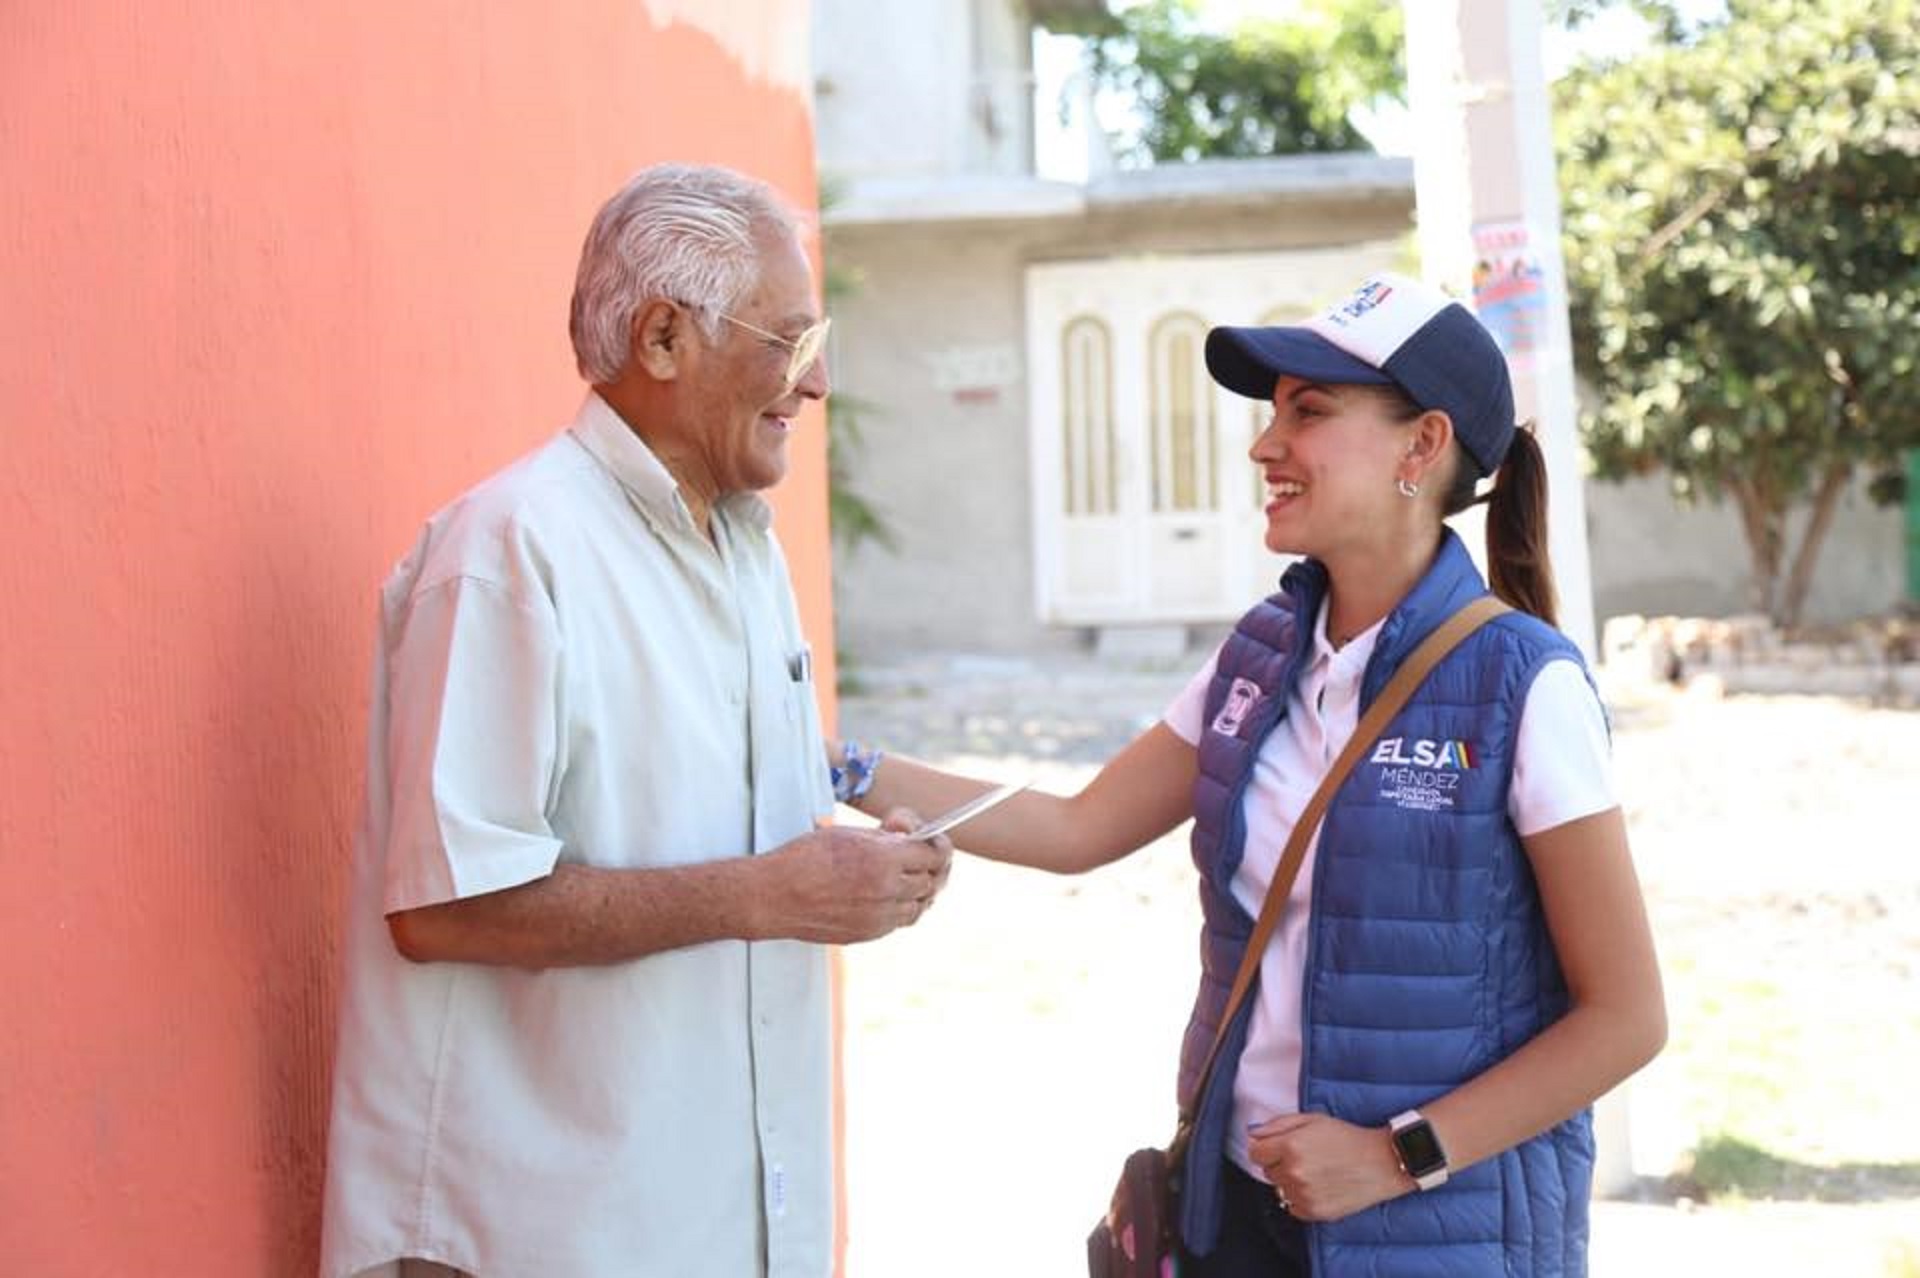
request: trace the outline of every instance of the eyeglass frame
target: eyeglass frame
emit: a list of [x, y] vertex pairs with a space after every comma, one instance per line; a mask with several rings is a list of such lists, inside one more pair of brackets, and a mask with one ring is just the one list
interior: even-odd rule
[[720, 318], [762, 338], [786, 348], [791, 352], [785, 378], [785, 387], [790, 390], [797, 385], [806, 372], [824, 353], [826, 338], [832, 322], [831, 317], [824, 317], [804, 330], [796, 338], [786, 338], [777, 333], [756, 326], [725, 312], [716, 312]]

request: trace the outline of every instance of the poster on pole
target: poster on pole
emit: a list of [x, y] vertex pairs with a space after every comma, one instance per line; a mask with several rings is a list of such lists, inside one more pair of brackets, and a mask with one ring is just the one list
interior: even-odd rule
[[1544, 269], [1525, 220], [1506, 220], [1476, 224], [1472, 231], [1475, 261], [1473, 272], [1473, 301], [1476, 314], [1493, 335], [1510, 363], [1517, 366], [1530, 361], [1546, 342], [1547, 299]]

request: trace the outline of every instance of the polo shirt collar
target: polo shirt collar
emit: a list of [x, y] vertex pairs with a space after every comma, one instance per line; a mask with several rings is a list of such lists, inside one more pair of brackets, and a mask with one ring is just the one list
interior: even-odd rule
[[[693, 529], [692, 515], [679, 490], [678, 482], [639, 436], [595, 391], [589, 391], [568, 431], [623, 487], [648, 518], [664, 526]], [[771, 527], [773, 513], [768, 503], [753, 492], [723, 495], [714, 507], [763, 531]]]
[[1313, 631], [1313, 657], [1310, 665], [1314, 667], [1337, 665], [1350, 671], [1356, 675], [1364, 670], [1379, 637], [1385, 621], [1384, 617], [1353, 637], [1343, 646], [1336, 649], [1328, 633], [1328, 601], [1323, 597], [1321, 605], [1317, 611]]

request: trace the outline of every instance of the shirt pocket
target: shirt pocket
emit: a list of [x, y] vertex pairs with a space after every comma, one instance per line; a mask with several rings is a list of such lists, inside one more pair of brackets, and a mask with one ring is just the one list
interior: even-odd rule
[[811, 647], [803, 642], [787, 650], [785, 662], [788, 679], [784, 697], [788, 736], [796, 766], [801, 770], [802, 788], [816, 815], [831, 815], [834, 804], [825, 758]]

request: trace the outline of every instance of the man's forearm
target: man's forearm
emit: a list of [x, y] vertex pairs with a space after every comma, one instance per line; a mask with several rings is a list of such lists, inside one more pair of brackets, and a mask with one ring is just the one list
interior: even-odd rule
[[706, 863], [642, 869], [614, 869], [561, 863], [545, 878], [505, 890], [397, 913], [387, 920], [400, 953], [415, 961], [461, 961], [533, 968], [608, 964], [721, 939], [764, 939], [766, 932], [758, 881], [766, 876], [758, 858], [742, 857]]
[[711, 941], [788, 939], [841, 945], [873, 939], [916, 920], [943, 882], [952, 844], [909, 841], [885, 831], [827, 828], [808, 833], [764, 854], [670, 867], [619, 870], [562, 863], [548, 877], [518, 887], [391, 915], [388, 922], [398, 950], [415, 961], [460, 961], [535, 968], [616, 963]]

